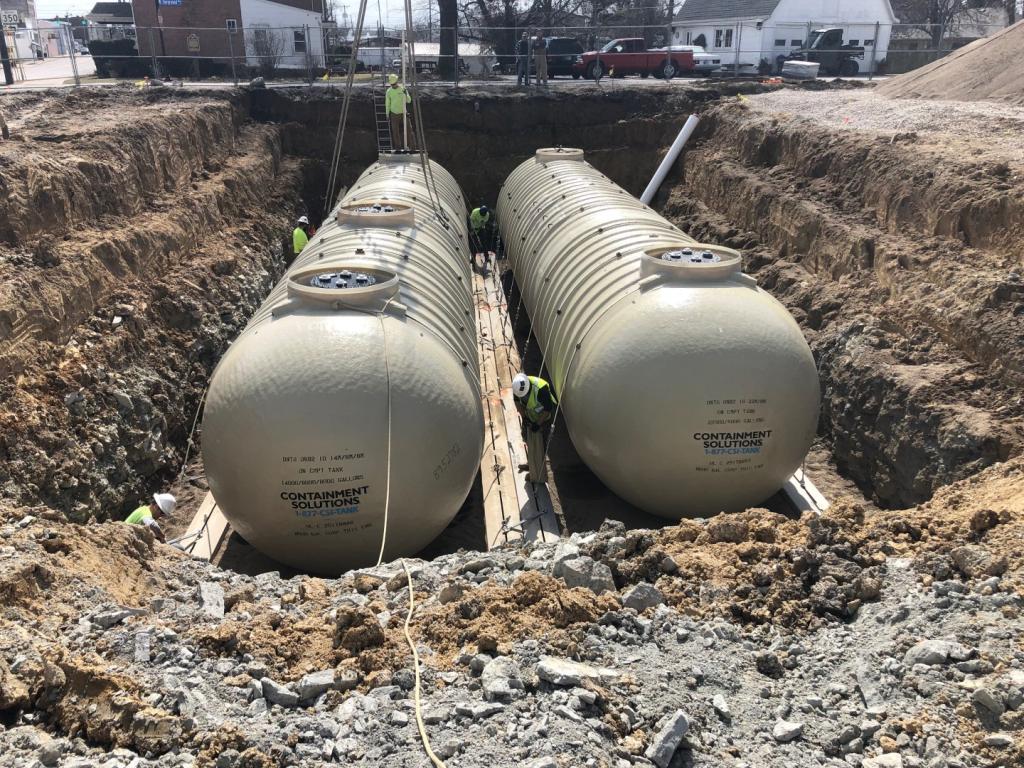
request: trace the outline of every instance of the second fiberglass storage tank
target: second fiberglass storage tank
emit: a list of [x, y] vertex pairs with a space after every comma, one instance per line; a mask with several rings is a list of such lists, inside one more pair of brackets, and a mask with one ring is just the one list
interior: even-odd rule
[[238, 533], [267, 555], [298, 569], [327, 574], [375, 563], [387, 528], [385, 559], [416, 553], [440, 533], [456, 514], [479, 470], [483, 431], [464, 201], [455, 180], [437, 164], [430, 164], [442, 215], [438, 213], [419, 156], [385, 155], [361, 175], [330, 218], [310, 241], [218, 365], [210, 383], [203, 423], [203, 455], [212, 495]]
[[574, 444], [583, 461], [617, 494], [646, 511], [674, 519], [740, 509], [765, 501], [800, 466], [816, 431], [819, 391], [815, 362], [798, 326], [785, 308], [741, 271], [740, 255], [726, 248], [699, 245], [585, 162], [581, 149], [544, 149], [512, 171], [500, 193], [496, 214], [507, 254]]

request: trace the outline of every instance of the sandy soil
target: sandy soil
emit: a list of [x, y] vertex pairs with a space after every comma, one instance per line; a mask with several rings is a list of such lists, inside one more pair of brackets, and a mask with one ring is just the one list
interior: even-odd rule
[[931, 64], [889, 80], [881, 89], [884, 94], [896, 98], [923, 98], [968, 101], [988, 100], [1003, 101], [1014, 104], [1024, 104], [1024, 63], [1019, 55], [1024, 46], [1024, 22], [1017, 23], [994, 34], [971, 43], [959, 49]]

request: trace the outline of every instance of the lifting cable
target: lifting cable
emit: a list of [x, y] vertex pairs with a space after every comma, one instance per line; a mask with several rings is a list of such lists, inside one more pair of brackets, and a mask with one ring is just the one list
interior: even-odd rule
[[334, 144], [331, 166], [324, 204], [324, 218], [326, 218], [334, 204], [334, 197], [338, 176], [345, 130], [353, 89], [355, 71], [357, 66], [359, 46], [363, 31], [366, 10], [367, 0], [361, 0], [357, 16], [357, 22], [353, 44], [348, 67], [344, 97]]
[[[416, 78], [415, 44], [413, 38], [412, 10], [410, 0], [405, 0], [405, 14], [409, 43], [414, 132], [431, 207], [444, 227], [449, 228], [449, 218], [442, 205], [427, 153], [425, 135]], [[363, 32], [367, 0], [360, 0], [354, 40], [346, 79], [345, 92], [333, 149], [330, 171], [325, 198], [323, 214], [326, 219], [334, 205], [346, 126], [354, 89], [354, 79], [360, 42]], [[402, 559], [409, 587], [409, 607], [404, 628], [405, 637], [413, 655], [415, 676], [415, 715], [420, 736], [425, 750], [435, 768], [446, 768], [445, 764], [432, 750], [422, 717], [420, 665], [417, 648], [411, 637], [410, 628], [415, 606], [415, 599], [411, 575], [406, 560]], [[386, 329], [383, 319], [390, 301], [377, 313], [381, 325], [388, 396], [387, 405], [388, 415], [384, 520], [377, 568], [383, 561], [386, 545], [389, 520], [392, 439], [392, 405]], [[382, 51], [384, 41], [380, 39]]]
[[[417, 71], [415, 51], [415, 37], [413, 21], [411, 0], [405, 0], [404, 4], [407, 40], [409, 48], [410, 69], [409, 74], [412, 96], [414, 132], [421, 164], [426, 182], [428, 194], [431, 204], [443, 226], [447, 229], [449, 226], [447, 214], [442, 206], [436, 183], [432, 171], [427, 150], [425, 132], [420, 101], [419, 89], [417, 85]], [[457, 40], [455, 61], [457, 67]]]
[[[413, 132], [431, 206], [442, 225], [447, 229], [449, 225], [449, 217], [442, 205], [426, 147], [426, 138], [416, 77], [415, 44], [411, 0], [405, 0], [404, 7], [411, 67], [410, 76], [410, 86], [413, 108]], [[361, 0], [357, 17], [356, 31], [346, 77], [345, 92], [336, 134], [323, 210], [324, 219], [328, 216], [335, 203], [334, 199], [337, 188], [345, 133], [354, 87], [354, 76], [358, 61], [358, 53], [364, 26], [367, 0]], [[383, 37], [379, 42], [383, 51]]]

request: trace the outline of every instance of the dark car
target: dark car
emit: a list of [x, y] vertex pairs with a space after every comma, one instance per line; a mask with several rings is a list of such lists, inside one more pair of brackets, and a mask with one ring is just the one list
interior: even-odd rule
[[548, 74], [552, 77], [559, 75], [571, 75], [575, 78], [580, 77], [572, 70], [578, 56], [583, 53], [583, 47], [575, 38], [565, 37], [546, 37], [547, 51]]

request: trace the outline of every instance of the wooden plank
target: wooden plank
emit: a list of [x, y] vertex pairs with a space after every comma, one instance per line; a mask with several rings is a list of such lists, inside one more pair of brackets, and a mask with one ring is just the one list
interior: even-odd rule
[[228, 528], [228, 522], [214, 500], [212, 494], [208, 492], [185, 533], [178, 540], [178, 546], [195, 557], [209, 561], [217, 549]]
[[526, 463], [527, 452], [522, 436], [522, 423], [511, 392], [512, 378], [523, 369], [515, 341], [511, 310], [501, 286], [500, 275], [495, 271], [491, 286], [491, 299], [502, 307], [499, 315], [501, 327], [499, 332], [504, 355], [499, 366], [501, 370], [499, 376], [502, 389], [502, 401], [506, 415], [506, 431], [515, 438], [508, 443], [512, 454], [510, 462], [516, 471], [516, 488], [519, 505], [519, 520], [525, 522], [522, 526], [525, 538], [529, 540], [553, 541], [560, 537], [560, 528], [554, 510], [551, 487], [546, 484], [535, 484], [525, 481], [526, 471], [518, 471], [518, 465]]
[[513, 517], [517, 511], [512, 470], [506, 445], [505, 424], [502, 414], [495, 357], [495, 344], [491, 322], [494, 308], [487, 300], [486, 282], [480, 275], [474, 274], [474, 292], [476, 308], [482, 403], [485, 423], [484, 448], [481, 466], [486, 537], [488, 548], [519, 537], [518, 532], [509, 530], [519, 521]]
[[527, 464], [527, 451], [522, 435], [521, 419], [515, 405], [511, 388], [502, 388], [501, 397], [508, 439], [507, 443], [510, 453], [510, 462], [514, 468], [515, 487], [518, 509], [518, 521], [527, 523], [523, 526], [523, 535], [528, 540], [553, 541], [559, 537], [559, 529], [547, 485], [531, 483], [526, 479], [528, 472], [518, 468]]
[[518, 468], [526, 463], [526, 448], [522, 436], [522, 425], [511, 390], [512, 379], [521, 368], [507, 303], [497, 270], [493, 268], [487, 278], [474, 273], [474, 293], [476, 301], [482, 389], [485, 394], [484, 409], [487, 432], [481, 474], [484, 485], [484, 511], [489, 546], [520, 538], [546, 541], [558, 539], [559, 531], [548, 487], [527, 482], [527, 472]]
[[783, 490], [799, 512], [814, 511], [817, 515], [828, 509], [830, 504], [820, 492], [802, 469], [798, 469], [784, 484]]

